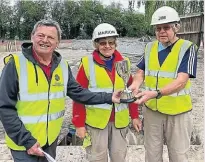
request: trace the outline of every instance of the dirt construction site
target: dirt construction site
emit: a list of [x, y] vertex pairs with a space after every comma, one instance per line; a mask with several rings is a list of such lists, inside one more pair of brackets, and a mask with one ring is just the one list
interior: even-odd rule
[[[192, 85], [192, 93], [193, 109], [191, 113], [193, 121], [193, 129], [191, 141], [191, 146], [188, 154], [189, 162], [204, 162], [204, 143], [203, 139], [204, 135], [204, 86], [204, 51], [203, 47], [200, 47], [198, 55], [197, 74], [197, 78], [191, 79]], [[91, 54], [93, 50], [92, 44], [91, 40], [68, 40], [66, 41], [62, 41], [57, 51], [67, 60], [72, 70], [74, 76], [76, 76], [79, 64], [82, 57]], [[141, 40], [136, 38], [119, 38], [118, 43], [117, 49], [125, 56], [129, 57], [132, 63], [131, 70], [133, 75], [136, 71], [136, 65], [140, 57], [144, 52], [144, 48], [147, 42]], [[67, 144], [60, 144], [57, 148], [57, 153], [56, 162], [87, 162], [84, 149], [81, 145], [81, 141], [75, 137], [77, 142], [74, 144], [72, 141]], [[143, 144], [143, 133], [136, 133], [130, 124], [130, 130], [127, 135], [128, 147], [128, 151], [126, 159], [126, 162], [144, 162], [145, 151]], [[64, 117], [64, 121], [60, 136], [59, 137], [59, 143], [64, 140], [69, 131], [69, 127], [71, 123], [72, 111], [72, 101], [68, 97], [66, 104], [66, 112]], [[0, 162], [13, 162], [12, 157], [8, 148], [6, 147], [4, 135], [4, 128], [0, 122]], [[14, 53], [20, 53], [20, 43], [14, 47], [7, 47], [6, 42], [3, 42], [6, 44], [1, 44], [0, 49], [0, 70], [2, 70], [4, 65], [3, 58], [9, 54]], [[167, 150], [166, 145], [164, 145], [164, 149], [163, 156], [164, 162], [169, 162]], [[10, 48], [10, 52], [6, 52], [8, 48]]]

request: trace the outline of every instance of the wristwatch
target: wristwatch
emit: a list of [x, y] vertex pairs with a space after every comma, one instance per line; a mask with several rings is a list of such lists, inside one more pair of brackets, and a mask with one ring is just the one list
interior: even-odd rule
[[156, 99], [160, 99], [162, 96], [161, 92], [159, 91], [161, 90], [156, 90], [157, 94]]

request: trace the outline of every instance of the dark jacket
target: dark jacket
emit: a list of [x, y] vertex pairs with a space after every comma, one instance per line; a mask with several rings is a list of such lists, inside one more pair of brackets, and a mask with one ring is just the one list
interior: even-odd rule
[[[31, 134], [29, 131], [27, 131], [24, 125], [18, 116], [17, 110], [15, 106], [18, 101], [17, 97], [19, 92], [19, 88], [18, 77], [14, 61], [12, 58], [5, 66], [2, 72], [0, 80], [0, 118], [7, 134], [17, 145], [24, 146], [28, 149], [32, 147], [37, 141]], [[68, 64], [68, 75], [67, 92], [67, 96], [68, 96], [75, 101], [84, 104], [90, 104], [88, 105], [96, 104], [100, 104], [105, 103], [112, 104], [112, 94], [103, 92], [95, 93], [91, 92], [87, 89], [82, 88], [76, 81], [73, 76]], [[33, 58], [32, 49], [32, 43], [23, 43], [22, 46], [22, 52], [25, 57], [30, 61], [37, 66], [39, 66], [38, 62]], [[62, 58], [60, 54], [56, 50], [53, 54], [51, 70], [51, 77], [53, 72], [60, 62]], [[47, 81], [50, 83], [50, 80]], [[35, 75], [34, 78], [35, 80]]]

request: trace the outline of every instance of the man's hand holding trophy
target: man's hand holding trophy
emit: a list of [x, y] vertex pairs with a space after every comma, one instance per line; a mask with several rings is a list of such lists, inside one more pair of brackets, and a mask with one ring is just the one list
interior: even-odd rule
[[123, 80], [125, 88], [124, 89], [121, 93], [120, 102], [121, 103], [130, 103], [136, 101], [137, 99], [134, 95], [132, 91], [127, 88], [127, 84], [130, 77], [130, 71], [129, 67], [128, 60], [121, 60], [123, 61], [118, 61], [115, 63], [115, 67], [118, 74]]

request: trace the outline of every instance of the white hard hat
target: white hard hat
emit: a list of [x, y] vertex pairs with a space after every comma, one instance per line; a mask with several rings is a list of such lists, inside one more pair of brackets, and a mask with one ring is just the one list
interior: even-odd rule
[[163, 24], [172, 22], [176, 22], [180, 21], [179, 15], [178, 14], [176, 10], [168, 6], [164, 6], [160, 8], [155, 11], [152, 16], [151, 25]]
[[98, 38], [108, 37], [113, 36], [118, 36], [118, 34], [115, 27], [107, 23], [103, 23], [101, 24], [100, 24], [95, 28], [93, 32], [92, 41], [94, 41]]

